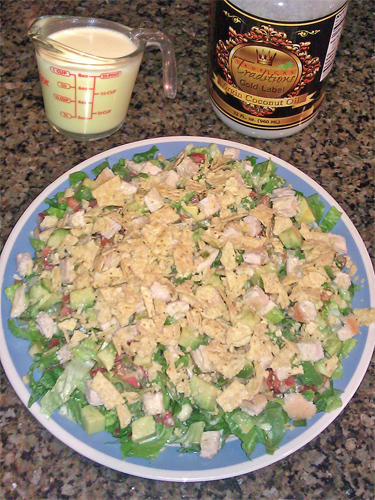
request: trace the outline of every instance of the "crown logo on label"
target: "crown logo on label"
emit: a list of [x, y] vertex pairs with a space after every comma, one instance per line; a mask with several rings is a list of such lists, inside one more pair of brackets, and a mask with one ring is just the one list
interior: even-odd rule
[[257, 58], [257, 63], [260, 64], [265, 65], [272, 66], [274, 60], [277, 54], [276, 52], [272, 55], [270, 49], [267, 54], [263, 48], [260, 53], [257, 48], [256, 50]]

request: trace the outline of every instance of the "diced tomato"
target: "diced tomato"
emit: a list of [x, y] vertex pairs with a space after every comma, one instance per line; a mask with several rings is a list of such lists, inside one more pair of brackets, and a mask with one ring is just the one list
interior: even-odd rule
[[63, 301], [66, 305], [70, 300], [70, 294], [65, 294], [67, 295], [63, 295], [62, 299], [62, 303]]
[[283, 381], [285, 385], [287, 385], [289, 387], [293, 387], [295, 384], [295, 378], [292, 376], [289, 377]]
[[182, 222], [187, 221], [185, 220], [189, 219], [189, 216], [188, 216], [184, 214], [179, 214], [179, 217], [181, 221]]
[[261, 197], [259, 201], [259, 204], [264, 205], [268, 207], [270, 204], [270, 198], [267, 196], [265, 195]]
[[255, 198], [257, 195], [258, 194], [254, 191], [251, 191], [249, 195], [251, 198]]
[[133, 178], [135, 177], [139, 174], [133, 171], [130, 171], [129, 173], [129, 177], [132, 178]]
[[103, 247], [109, 243], [110, 243], [111, 240], [104, 237], [105, 236], [100, 235], [100, 243], [102, 247]]
[[92, 208], [96, 206], [97, 205], [97, 201], [95, 200], [90, 200], [89, 203], [89, 207]]
[[96, 373], [100, 372], [102, 373], [106, 371], [107, 370], [103, 367], [99, 367], [95, 368], [91, 370], [90, 371], [90, 375], [92, 379], [96, 374]]
[[53, 268], [54, 267], [52, 263], [49, 260], [49, 256], [52, 252], [52, 249], [49, 247], [44, 247], [42, 251], [43, 261], [43, 267], [45, 270], [49, 270]]
[[69, 196], [69, 197], [66, 201], [67, 204], [69, 208], [71, 208], [76, 212], [77, 206], [79, 211], [81, 209], [81, 205], [78, 200], [76, 200], [72, 197], [74, 196]]
[[46, 214], [42, 212], [38, 214], [38, 221], [37, 221], [39, 225], [42, 221], [43, 221], [46, 216]]
[[266, 383], [270, 390], [271, 390], [275, 393], [278, 393], [280, 389], [281, 383], [278, 379], [275, 374], [272, 370], [270, 370], [268, 375]]
[[164, 415], [155, 417], [155, 421], [158, 422], [159, 422], [166, 426], [173, 427], [174, 427], [175, 423], [173, 418], [173, 414], [169, 411], [166, 411]]
[[52, 249], [49, 247], [44, 247], [42, 250], [42, 254], [44, 259], [45, 259], [52, 253]]
[[113, 432], [113, 435], [116, 436], [116, 437], [120, 435], [121, 430], [120, 428], [116, 428]]
[[201, 153], [197, 153], [193, 152], [190, 156], [193, 161], [198, 164], [200, 164], [204, 162], [205, 160], [205, 155]]
[[51, 348], [57, 346], [59, 343], [59, 339], [57, 338], [52, 338], [49, 343], [49, 348]]
[[307, 385], [303, 385], [298, 387], [298, 392], [304, 392], [308, 390], [313, 390], [311, 391], [316, 392], [317, 390], [314, 384], [309, 386]]
[[115, 367], [115, 372], [119, 377], [120, 378], [134, 387], [138, 389], [140, 389], [142, 386], [139, 380], [139, 376], [137, 372], [129, 370], [130, 369], [124, 366], [120, 363], [118, 363]]
[[70, 306], [66, 305], [64, 306], [63, 306], [60, 313], [61, 317], [66, 317], [72, 314], [73, 311], [72, 310]]
[[[130, 376], [130, 375], [125, 377], [122, 379], [134, 387], [138, 389], [139, 389], [142, 387], [140, 382], [139, 381], [136, 376]], [[121, 376], [120, 378], [122, 378]]]

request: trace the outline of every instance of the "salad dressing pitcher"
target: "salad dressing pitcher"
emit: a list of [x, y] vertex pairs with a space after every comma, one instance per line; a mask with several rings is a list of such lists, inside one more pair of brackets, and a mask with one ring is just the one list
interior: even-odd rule
[[66, 136], [76, 140], [95, 140], [111, 135], [123, 125], [142, 58], [146, 47], [154, 45], [161, 49], [163, 60], [163, 84], [166, 97], [175, 98], [177, 83], [175, 56], [173, 46], [169, 38], [159, 31], [148, 29], [132, 29], [117, 23], [101, 19], [65, 16], [44, 16], [35, 21], [28, 32], [28, 36], [34, 44], [42, 90], [46, 115], [53, 128]]

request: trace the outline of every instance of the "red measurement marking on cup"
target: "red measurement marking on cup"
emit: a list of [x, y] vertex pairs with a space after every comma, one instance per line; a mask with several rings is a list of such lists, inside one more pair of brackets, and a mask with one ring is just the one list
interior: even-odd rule
[[[117, 78], [123, 73], [119, 71], [102, 73], [98, 75], [92, 75], [80, 73], [76, 74], [61, 68], [51, 66], [50, 71], [62, 78], [58, 80], [57, 85], [61, 90], [74, 91], [74, 96], [69, 92], [70, 95], [65, 95], [54, 93], [53, 98], [60, 102], [66, 104], [74, 103], [74, 114], [64, 111], [60, 111], [61, 116], [68, 119], [77, 118], [81, 120], [89, 120], [93, 119], [94, 115], [106, 115], [112, 112], [112, 109], [107, 109], [95, 112], [94, 107], [95, 96], [109, 96], [114, 94], [118, 91], [114, 89], [96, 92], [97, 79], [105, 80]], [[82, 115], [78, 115], [77, 105], [85, 106], [86, 110], [89, 106], [89, 112], [87, 116]], [[86, 79], [82, 85], [77, 86], [77, 77]], [[78, 92], [86, 92], [86, 94], [82, 94], [80, 99], [78, 99]], [[93, 82], [92, 87], [89, 83], [89, 78]], [[63, 81], [65, 77], [69, 81]]]
[[71, 89], [75, 87], [69, 84], [64, 82], [58, 81], [57, 84], [58, 87], [65, 89]]
[[116, 71], [118, 72], [104, 73], [100, 74], [99, 76], [101, 79], [105, 79], [116, 78], [120, 76], [122, 72], [120, 71]]
[[72, 75], [72, 76], [76, 76], [74, 75], [73, 75], [67, 70], [66, 70], [59, 68], [51, 66], [50, 69], [52, 73], [62, 76], [64, 76], [68, 77]]
[[71, 98], [54, 93], [53, 96], [56, 100], [61, 102], [68, 103], [75, 102]]

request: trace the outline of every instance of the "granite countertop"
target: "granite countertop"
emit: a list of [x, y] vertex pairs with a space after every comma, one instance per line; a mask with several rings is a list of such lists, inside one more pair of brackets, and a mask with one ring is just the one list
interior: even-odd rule
[[[363, 0], [351, 0], [346, 24], [322, 109], [313, 124], [297, 135], [280, 140], [256, 140], [236, 133], [219, 121], [211, 110], [206, 83], [208, 14], [210, 0], [136, 0], [132, 1], [96, 0], [3, 0], [2, 5], [2, 56], [1, 207], [1, 236], [3, 244], [17, 220], [35, 197], [57, 177], [86, 158], [121, 144], [152, 137], [184, 135], [199, 135], [233, 140], [259, 148], [293, 164], [321, 184], [347, 211], [374, 259], [374, 203], [373, 109], [370, 104], [374, 96], [372, 55], [373, 47], [372, 4]], [[374, 493], [374, 385], [375, 365], [373, 361], [354, 397], [336, 420], [316, 438], [292, 455], [269, 467], [235, 478], [203, 483], [178, 483], [149, 480], [120, 473], [88, 460], [66, 446], [44, 429], [22, 404], [2, 371], [1, 376], [1, 498], [30, 500], [101, 499], [140, 499], [285, 500], [321, 499], [334, 500], [371, 499]], [[74, 142], [55, 132], [46, 120], [33, 50], [25, 34], [32, 20], [45, 14], [64, 14], [101, 17], [133, 26], [158, 28], [171, 37], [175, 44], [179, 76], [179, 89], [175, 101], [164, 98], [161, 84], [161, 57], [157, 51], [149, 49], [145, 55], [131, 101], [126, 124], [109, 138], [90, 143]]]

